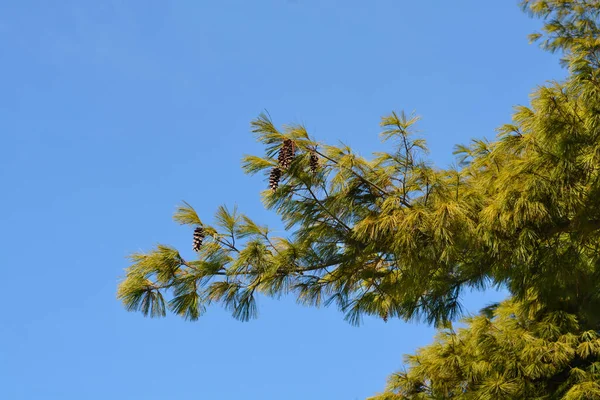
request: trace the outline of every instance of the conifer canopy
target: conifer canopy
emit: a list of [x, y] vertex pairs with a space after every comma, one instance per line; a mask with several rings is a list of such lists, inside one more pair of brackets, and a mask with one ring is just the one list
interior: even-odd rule
[[[346, 145], [336, 146], [318, 141], [302, 125], [276, 126], [267, 114], [252, 121], [252, 130], [265, 149], [264, 154], [244, 156], [243, 167], [248, 174], [263, 174], [268, 181], [262, 194], [265, 206], [279, 215], [287, 233], [279, 236], [241, 212], [220, 206], [211, 224], [201, 220], [195, 208], [184, 202], [173, 216], [178, 223], [202, 228], [203, 238], [195, 259], [186, 259], [173, 247], [161, 245], [146, 253], [135, 253], [117, 292], [126, 309], [163, 317], [167, 310], [192, 321], [200, 317], [210, 303], [219, 303], [231, 311], [234, 317], [244, 321], [257, 316], [256, 295], [293, 296], [301, 303], [315, 306], [335, 304], [352, 324], [358, 324], [364, 314], [383, 318], [422, 319], [441, 328], [437, 341], [407, 358], [408, 370], [391, 376], [387, 390], [376, 399], [518, 399], [600, 399], [600, 119], [600, 0], [530, 0], [520, 3], [528, 13], [545, 21], [543, 31], [530, 36], [548, 51], [560, 51], [570, 76], [562, 82], [551, 82], [533, 91], [530, 107], [517, 106], [511, 123], [501, 127], [495, 141], [477, 140], [456, 147], [458, 168], [441, 169], [428, 160], [426, 142], [413, 131], [419, 117], [395, 111], [381, 119], [381, 137], [389, 149], [365, 158]], [[507, 287], [512, 298], [464, 321], [465, 326], [455, 331], [450, 322], [462, 314], [459, 296], [466, 289], [495, 287]]]

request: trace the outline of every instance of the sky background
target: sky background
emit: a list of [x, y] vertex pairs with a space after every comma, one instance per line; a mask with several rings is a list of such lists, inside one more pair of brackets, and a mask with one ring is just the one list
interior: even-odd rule
[[[313, 135], [326, 142], [344, 141], [363, 154], [383, 148], [378, 138], [380, 117], [394, 110], [415, 111], [424, 118], [418, 127], [429, 142], [432, 160], [441, 167], [453, 163], [452, 146], [472, 138], [493, 137], [495, 128], [510, 121], [513, 105], [528, 103], [528, 95], [535, 86], [565, 75], [555, 57], [528, 43], [526, 36], [541, 25], [521, 12], [515, 1], [299, 0], [123, 1], [0, 1], [0, 183], [0, 236], [3, 315], [0, 325], [0, 399], [54, 399], [362, 399], [384, 388], [386, 376], [402, 366], [402, 355], [431, 342], [434, 330], [424, 324], [366, 318], [362, 327], [351, 327], [335, 308], [317, 309], [296, 305], [294, 299], [259, 299], [260, 318], [248, 323], [238, 322], [217, 305], [194, 324], [173, 316], [152, 320], [124, 310], [116, 299], [116, 287], [130, 252], [149, 249], [158, 242], [177, 246], [185, 257], [191, 257], [191, 228], [177, 226], [171, 218], [176, 206], [186, 199], [208, 222], [219, 204], [235, 205], [258, 221], [278, 227], [278, 218], [263, 208], [259, 194], [267, 185], [264, 176], [246, 177], [239, 166], [242, 155], [262, 152], [249, 131], [250, 121], [266, 108], [277, 124], [304, 123]], [[465, 295], [465, 306], [472, 312], [505, 294], [489, 292]]]

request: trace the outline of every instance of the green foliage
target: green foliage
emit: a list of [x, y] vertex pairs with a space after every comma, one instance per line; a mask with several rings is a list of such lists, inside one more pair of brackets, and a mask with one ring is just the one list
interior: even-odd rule
[[405, 357], [409, 369], [389, 377], [387, 391], [371, 400], [416, 399], [445, 399], [449, 398], [490, 400], [505, 399], [600, 399], [600, 336], [595, 330], [584, 330], [574, 315], [558, 311], [539, 310], [535, 312], [512, 300], [507, 300], [496, 308], [491, 318], [483, 314], [464, 320], [465, 326], [456, 330], [450, 327], [439, 332], [433, 344], [419, 350], [413, 355]]
[[196, 212], [191, 205], [183, 201], [183, 205], [178, 207], [174, 215], [173, 219], [177, 222], [183, 225], [202, 225], [202, 223]]
[[560, 50], [568, 52], [572, 51], [589, 53], [590, 46], [598, 46], [597, 40], [600, 36], [600, 28], [598, 23], [600, 14], [600, 2], [596, 0], [524, 0], [520, 4], [526, 12], [533, 16], [546, 20], [543, 29], [543, 33], [534, 33], [530, 35], [530, 40], [534, 42], [543, 39], [541, 47], [552, 52]]
[[[512, 123], [500, 127], [496, 141], [477, 140], [456, 147], [457, 168], [441, 169], [428, 162], [426, 142], [413, 131], [419, 118], [395, 112], [381, 119], [381, 138], [390, 148], [365, 159], [344, 144], [336, 146], [314, 140], [302, 125], [276, 127], [266, 114], [252, 122], [252, 131], [265, 148], [264, 155], [245, 155], [242, 168], [248, 173], [268, 175], [278, 164], [278, 154], [284, 141], [291, 140], [297, 149], [290, 166], [283, 169], [277, 189], [262, 192], [264, 205], [278, 214], [287, 232], [279, 237], [236, 209], [218, 208], [212, 226], [203, 223], [189, 203], [178, 208], [173, 219], [179, 223], [202, 227], [206, 236], [195, 260], [185, 260], [175, 249], [161, 245], [147, 253], [133, 255], [117, 295], [127, 309], [153, 316], [164, 316], [167, 310], [192, 321], [200, 317], [210, 303], [220, 303], [241, 321], [257, 316], [256, 296], [294, 295], [299, 303], [315, 306], [335, 304], [352, 324], [358, 324], [364, 314], [387, 318], [422, 319], [443, 329], [435, 343], [407, 359], [410, 370], [392, 376], [387, 391], [377, 399], [505, 398], [600, 399], [599, 377], [600, 283], [600, 53], [598, 21], [600, 1], [522, 1], [522, 5], [534, 16], [546, 18], [544, 33], [534, 35], [548, 51], [562, 50], [570, 78], [541, 87], [533, 93], [530, 107], [516, 107]], [[459, 297], [463, 291], [491, 286], [506, 286], [513, 298], [466, 320], [466, 326], [457, 332], [446, 328], [462, 312]], [[315, 169], [314, 156], [320, 159]]]
[[[263, 115], [253, 124], [254, 131], [267, 148], [265, 157], [249, 156], [243, 160], [247, 173], [266, 173], [276, 162], [277, 151], [284, 139], [294, 139], [299, 151], [275, 192], [263, 192], [265, 206], [277, 212], [290, 235], [278, 238], [240, 212], [220, 207], [216, 214], [214, 227], [203, 224], [208, 236], [199, 260], [212, 266], [209, 272], [170, 254], [169, 269], [165, 271], [164, 249], [150, 255], [141, 263], [159, 279], [153, 286], [160, 292], [181, 287], [181, 280], [197, 279], [198, 297], [188, 293], [189, 302], [171, 302], [171, 308], [181, 315], [181, 304], [192, 304], [198, 311], [214, 299], [204, 293], [213, 283], [225, 280], [236, 294], [224, 303], [243, 319], [254, 316], [254, 296], [258, 293], [274, 296], [293, 292], [300, 302], [314, 305], [336, 303], [352, 323], [359, 323], [362, 314], [410, 319], [421, 317], [431, 323], [442, 325], [460, 314], [459, 294], [466, 288], [482, 289], [488, 285], [506, 285], [519, 300], [532, 288], [542, 300], [569, 311], [578, 311], [591, 322], [600, 301], [596, 288], [600, 277], [597, 267], [600, 214], [598, 198], [600, 154], [597, 98], [581, 96], [582, 83], [570, 81], [541, 88], [533, 96], [531, 108], [518, 107], [512, 124], [501, 127], [497, 142], [474, 141], [470, 146], [457, 147], [461, 169], [436, 169], [423, 158], [427, 155], [424, 141], [412, 132], [417, 118], [394, 113], [382, 119], [383, 139], [392, 142], [392, 151], [376, 153], [370, 161], [345, 146], [333, 146], [313, 141], [302, 127], [292, 126], [281, 132]], [[175, 220], [183, 224], [202, 225], [194, 209], [186, 203], [175, 213]], [[317, 174], [310, 172], [310, 151], [315, 151], [322, 160]], [[188, 318], [196, 319], [199, 313], [189, 311]], [[237, 307], [247, 307], [249, 311], [239, 312]]]

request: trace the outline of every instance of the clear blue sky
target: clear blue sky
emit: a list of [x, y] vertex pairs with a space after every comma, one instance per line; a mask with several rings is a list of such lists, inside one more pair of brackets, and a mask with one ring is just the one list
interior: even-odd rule
[[[314, 135], [325, 141], [343, 140], [364, 154], [382, 148], [377, 136], [379, 117], [393, 110], [416, 110], [423, 118], [420, 128], [430, 144], [432, 159], [442, 167], [452, 162], [452, 146], [475, 137], [493, 137], [495, 128], [509, 121], [513, 105], [527, 103], [530, 90], [547, 80], [564, 76], [556, 58], [527, 43], [526, 35], [540, 25], [523, 14], [514, 1], [297, 0], [123, 1], [4, 1], [0, 6], [0, 174], [3, 190], [0, 200], [0, 233], [3, 317], [0, 326], [0, 398], [8, 400], [155, 399], [362, 399], [383, 388], [386, 376], [402, 366], [402, 355], [430, 342], [434, 330], [422, 324], [369, 319], [359, 329], [346, 324], [338, 310], [303, 308], [290, 299], [277, 301], [260, 298], [260, 319], [247, 323], [238, 322], [217, 306], [194, 324], [172, 316], [155, 321], [123, 310], [115, 297], [117, 282], [127, 264], [126, 255], [159, 242], [174, 245], [191, 257], [191, 230], [170, 220], [176, 205], [186, 199], [208, 220], [219, 203], [234, 204], [261, 222], [277, 225], [276, 217], [262, 208], [259, 193], [267, 184], [261, 177], [244, 177], [239, 165], [243, 154], [261, 151], [249, 131], [249, 122], [266, 108], [278, 124], [303, 121]], [[503, 294], [475, 293], [465, 297], [466, 307], [473, 312]]]

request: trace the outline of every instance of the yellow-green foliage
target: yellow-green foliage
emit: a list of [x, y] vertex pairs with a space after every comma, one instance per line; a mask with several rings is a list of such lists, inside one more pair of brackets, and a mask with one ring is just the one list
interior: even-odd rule
[[362, 315], [407, 319], [419, 318], [444, 327], [462, 311], [458, 296], [466, 289], [506, 285], [513, 297], [491, 318], [480, 316], [467, 320], [467, 328], [456, 333], [444, 331], [436, 343], [409, 358], [410, 370], [394, 377], [384, 398], [548, 398], [553, 390], [565, 399], [588, 399], [598, 395], [598, 342], [594, 332], [600, 331], [600, 82], [600, 0], [522, 1], [523, 7], [536, 16], [546, 18], [544, 33], [534, 35], [547, 50], [564, 52], [563, 61], [571, 73], [566, 81], [547, 84], [533, 93], [530, 107], [517, 107], [511, 123], [500, 128], [496, 141], [475, 140], [469, 145], [457, 145], [458, 168], [440, 169], [427, 160], [426, 142], [413, 133], [418, 118], [395, 112], [381, 119], [382, 137], [390, 150], [365, 158], [347, 146], [319, 143], [300, 125], [277, 128], [266, 114], [253, 121], [252, 129], [266, 153], [244, 157], [243, 168], [248, 174], [268, 174], [278, 163], [278, 152], [286, 139], [294, 142], [296, 152], [290, 167], [283, 168], [277, 189], [262, 192], [265, 206], [279, 215], [287, 231], [279, 236], [236, 210], [219, 207], [212, 226], [203, 222], [187, 202], [176, 210], [175, 221], [201, 228], [206, 236], [196, 259], [184, 259], [176, 249], [165, 246], [132, 257], [132, 263], [119, 287], [118, 296], [128, 310], [138, 310], [149, 316], [163, 316], [166, 310], [195, 321], [211, 303], [220, 303], [243, 321], [257, 315], [255, 296], [259, 293], [275, 297], [288, 294], [309, 305], [336, 304], [351, 323], [359, 323]]
[[456, 330], [449, 328], [440, 331], [433, 344], [419, 350], [415, 354], [406, 357], [407, 370], [389, 376], [387, 391], [371, 400], [428, 399], [479, 399], [483, 400], [520, 399], [600, 399], [600, 336], [595, 330], [583, 330], [574, 315], [560, 311], [540, 310], [533, 312], [512, 300], [507, 300], [490, 313], [464, 319], [465, 326]]
[[[599, 98], [581, 96], [586, 87], [580, 78], [554, 84], [536, 90], [530, 108], [518, 107], [512, 124], [501, 127], [497, 142], [474, 141], [472, 145], [457, 147], [462, 167], [453, 171], [435, 168], [425, 161], [426, 149], [423, 139], [415, 138], [411, 130], [417, 119], [395, 114], [382, 118], [383, 138], [392, 143], [392, 151], [377, 153], [372, 160], [359, 156], [348, 147], [328, 145], [311, 140], [304, 129], [295, 125], [280, 132], [265, 115], [252, 123], [258, 139], [267, 146], [265, 157], [247, 156], [243, 165], [248, 173], [267, 172], [276, 162], [276, 150], [287, 137], [295, 141], [299, 151], [276, 191], [263, 192], [265, 205], [278, 213], [289, 232], [287, 237], [276, 237], [243, 214], [221, 207], [217, 212], [214, 226], [203, 224], [188, 203], [178, 208], [174, 219], [182, 224], [203, 225], [208, 236], [197, 261], [186, 261], [175, 251], [161, 247], [146, 255], [135, 256], [128, 275], [143, 270], [145, 279], [156, 277], [152, 285], [119, 294], [129, 309], [139, 300], [133, 295], [179, 287], [183, 278], [187, 289], [197, 287], [197, 300], [182, 303], [199, 309], [213, 300], [211, 285], [227, 281], [232, 294], [224, 302], [234, 310], [253, 304], [256, 292], [272, 295], [295, 293], [300, 302], [318, 305], [322, 302], [336, 302], [352, 322], [358, 322], [363, 314], [410, 319], [421, 316], [429, 322], [444, 324], [460, 311], [458, 296], [463, 288], [483, 288], [486, 284], [506, 285], [519, 300], [532, 288], [541, 300], [569, 310], [578, 310], [589, 320], [597, 319], [593, 310], [600, 306], [597, 289], [599, 280], [597, 265], [600, 221], [599, 184], [600, 151]], [[309, 166], [311, 150], [322, 158], [317, 175]], [[193, 319], [200, 315], [199, 310], [183, 312], [179, 303], [176, 312]], [[241, 312], [243, 319], [251, 317], [254, 312]]]

